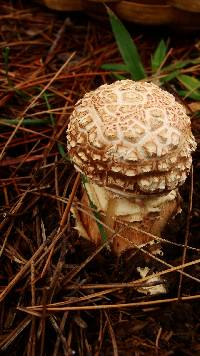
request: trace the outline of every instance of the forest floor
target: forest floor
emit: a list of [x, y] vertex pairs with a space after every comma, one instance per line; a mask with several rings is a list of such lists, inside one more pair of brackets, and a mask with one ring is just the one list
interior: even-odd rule
[[[160, 270], [168, 288], [167, 294], [158, 296], [147, 296], [139, 293], [131, 282], [140, 279], [135, 267], [144, 265], [143, 251], [133, 249], [118, 258], [103, 245], [97, 248], [78, 236], [69, 209], [80, 195], [81, 190], [80, 183], [67, 155], [66, 142], [66, 131], [69, 117], [75, 103], [86, 92], [114, 79], [110, 72], [102, 69], [102, 64], [121, 61], [109, 23], [103, 25], [82, 14], [57, 13], [34, 3], [22, 1], [1, 1], [0, 44], [2, 53], [0, 71], [0, 104], [1, 108], [0, 127], [0, 327], [0, 354], [13, 356], [30, 355], [76, 355], [81, 356], [116, 355], [163, 355], [200, 355], [200, 349], [200, 214], [199, 149], [193, 154], [193, 170], [180, 192], [183, 200], [181, 213], [171, 220], [163, 233], [163, 255], [160, 261], [150, 261], [151, 271]], [[162, 37], [170, 39], [171, 54], [174, 60], [189, 56], [192, 51], [199, 50], [198, 34], [174, 33], [166, 29], [154, 30], [128, 25], [148, 72], [148, 59]], [[192, 118], [192, 129], [198, 143], [200, 129], [198, 109]], [[186, 99], [184, 105], [194, 104], [194, 100]]]

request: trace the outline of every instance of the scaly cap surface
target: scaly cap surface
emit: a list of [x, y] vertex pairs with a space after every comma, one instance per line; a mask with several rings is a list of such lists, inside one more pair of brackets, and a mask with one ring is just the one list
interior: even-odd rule
[[71, 116], [67, 134], [69, 153], [77, 169], [82, 172], [98, 184], [107, 188], [146, 194], [165, 192], [183, 184], [190, 169], [192, 160], [191, 153], [196, 147], [196, 143], [191, 132], [190, 121], [183, 106], [175, 100], [174, 96], [152, 83], [142, 82], [135, 82], [131, 80], [121, 80], [109, 85], [105, 84], [97, 89], [86, 94], [77, 103]]

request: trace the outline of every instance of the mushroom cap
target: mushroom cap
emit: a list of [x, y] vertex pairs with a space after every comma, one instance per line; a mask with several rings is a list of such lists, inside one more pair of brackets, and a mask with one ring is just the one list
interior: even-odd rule
[[196, 142], [191, 132], [190, 119], [187, 115], [184, 107], [175, 100], [174, 96], [152, 83], [142, 82], [135, 82], [131, 80], [121, 80], [108, 85], [102, 85], [95, 90], [85, 94], [83, 98], [78, 101], [70, 118], [67, 134], [68, 144], [68, 150], [76, 168], [98, 184], [112, 190], [128, 192], [129, 191], [139, 194], [163, 193], [183, 184], [190, 169], [192, 161], [191, 153], [196, 147]]

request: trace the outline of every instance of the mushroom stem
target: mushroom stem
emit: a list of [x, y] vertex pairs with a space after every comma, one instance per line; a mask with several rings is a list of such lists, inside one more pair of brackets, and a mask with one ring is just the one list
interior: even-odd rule
[[115, 226], [115, 214], [116, 202], [116, 198], [112, 198], [108, 200], [108, 203], [105, 218], [105, 225], [111, 229], [107, 229], [106, 228], [107, 239], [109, 240], [113, 234], [111, 230], [112, 229], [113, 230]]
[[[175, 190], [163, 195], [154, 197], [150, 196], [142, 199], [140, 198], [122, 197], [112, 193], [106, 189], [88, 181], [85, 187], [88, 190], [83, 192], [82, 202], [86, 207], [87, 213], [76, 211], [75, 215], [78, 221], [77, 228], [82, 236], [90, 240], [96, 244], [100, 244], [102, 240], [100, 232], [96, 223], [95, 218], [90, 208], [88, 196], [97, 208], [103, 223], [108, 227], [106, 233], [108, 240], [112, 237], [112, 233], [111, 229], [117, 231], [120, 229], [122, 232], [116, 235], [110, 243], [113, 250], [118, 256], [124, 251], [135, 246], [143, 246], [146, 244], [152, 244], [152, 249], [153, 253], [161, 253], [156, 236], [160, 237], [161, 233], [171, 216], [175, 215], [179, 211], [180, 202], [179, 193]], [[87, 232], [87, 236], [83, 235], [83, 231]], [[88, 215], [88, 210], [91, 213]]]

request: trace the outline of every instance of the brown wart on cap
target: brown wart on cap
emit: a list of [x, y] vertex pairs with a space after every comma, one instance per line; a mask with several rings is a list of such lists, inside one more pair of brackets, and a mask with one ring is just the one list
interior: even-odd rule
[[[141, 245], [152, 240], [147, 234], [135, 231], [133, 227], [148, 232], [154, 235], [159, 236], [170, 216], [176, 213], [179, 201], [177, 187], [183, 184], [190, 170], [192, 161], [191, 152], [195, 150], [196, 143], [191, 132], [190, 119], [187, 115], [184, 107], [170, 94], [152, 83], [124, 80], [108, 85], [102, 85], [97, 89], [88, 93], [77, 103], [71, 116], [67, 134], [69, 153], [77, 170], [87, 176], [86, 191], [83, 196], [83, 201], [88, 204], [88, 196], [95, 205], [102, 216], [103, 221], [114, 229], [124, 225], [122, 236], [113, 238], [113, 247], [117, 254], [134, 245]], [[96, 242], [101, 242], [101, 236], [97, 229], [94, 230], [95, 220], [91, 217], [86, 217], [84, 213], [79, 213], [79, 223], [83, 224], [86, 237]]]

